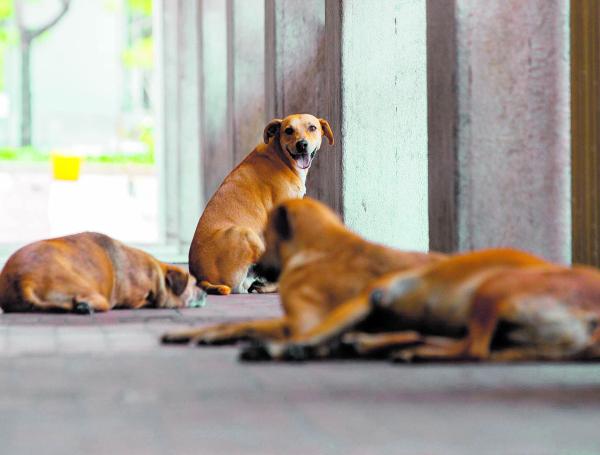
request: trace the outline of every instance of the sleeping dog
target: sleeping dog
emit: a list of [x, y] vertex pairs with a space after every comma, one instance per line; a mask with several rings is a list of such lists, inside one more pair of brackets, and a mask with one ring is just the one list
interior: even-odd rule
[[107, 311], [112, 308], [139, 308], [143, 307], [172, 308], [202, 305], [206, 294], [196, 284], [196, 279], [178, 267], [160, 262], [145, 252], [128, 246], [103, 234], [86, 232], [73, 235], [35, 242], [20, 249], [10, 257], [0, 275], [0, 307], [6, 312], [43, 311], [65, 311], [86, 314], [96, 311]]
[[[399, 361], [424, 360], [472, 360], [509, 361], [590, 359], [600, 357], [600, 270], [579, 266], [568, 268], [549, 263], [528, 253], [510, 249], [491, 249], [456, 255], [444, 261], [405, 271], [391, 273], [373, 281], [359, 296], [344, 303], [308, 332], [285, 343], [272, 343], [248, 348], [243, 356], [248, 359], [303, 359], [330, 355], [332, 345], [340, 344], [352, 347], [357, 354], [363, 356], [386, 352]], [[356, 330], [376, 313], [387, 314], [387, 327], [372, 325], [366, 328], [370, 333]]]

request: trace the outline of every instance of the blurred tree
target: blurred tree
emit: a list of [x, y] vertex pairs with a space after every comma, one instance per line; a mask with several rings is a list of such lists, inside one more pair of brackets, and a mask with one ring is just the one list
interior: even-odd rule
[[152, 16], [152, 0], [127, 0], [128, 7], [133, 11], [142, 14], [146, 16]]
[[129, 111], [140, 107], [146, 110], [151, 110], [151, 82], [154, 57], [153, 52], [152, 12], [153, 4], [152, 0], [127, 0], [123, 3], [125, 7], [126, 35], [126, 47], [121, 55], [125, 71], [125, 84], [128, 88], [123, 97], [124, 108]]
[[17, 41], [14, 31], [11, 27], [11, 19], [14, 15], [13, 4], [13, 0], [0, 0], [0, 91], [4, 91], [5, 87], [5, 71], [4, 71], [7, 52], [10, 45], [16, 43]]
[[[57, 24], [65, 15], [68, 12], [71, 0], [60, 0], [60, 9], [56, 14], [42, 25], [32, 28], [26, 25], [26, 21], [24, 15], [24, 7], [28, 0], [14, 0], [14, 11], [19, 35], [21, 60], [20, 64], [21, 82], [20, 111], [20, 117], [21, 121], [20, 130], [20, 146], [30, 146], [32, 138], [32, 119], [31, 110], [32, 106], [31, 83], [31, 47], [34, 40]], [[2, 0], [7, 4], [11, 3], [10, 1]]]

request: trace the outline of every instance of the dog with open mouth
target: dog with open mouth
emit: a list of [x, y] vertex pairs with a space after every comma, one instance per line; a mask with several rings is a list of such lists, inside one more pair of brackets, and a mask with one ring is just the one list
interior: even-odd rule
[[287, 199], [305, 197], [307, 173], [321, 146], [322, 138], [326, 137], [331, 146], [335, 142], [329, 122], [309, 114], [294, 114], [281, 119], [274, 119], [266, 125], [263, 135], [264, 143], [258, 145], [225, 179], [208, 203], [198, 223], [189, 252], [189, 268], [200, 284], [208, 293], [225, 295], [231, 293], [245, 293], [250, 291], [267, 292], [274, 289], [256, 274], [253, 266], [265, 249], [262, 233], [267, 221], [268, 214], [273, 207]]

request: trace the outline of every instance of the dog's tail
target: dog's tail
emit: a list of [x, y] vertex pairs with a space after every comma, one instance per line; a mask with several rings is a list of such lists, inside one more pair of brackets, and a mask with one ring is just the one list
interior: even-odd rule
[[205, 280], [200, 282], [200, 287], [205, 290], [207, 294], [218, 295], [227, 295], [231, 294], [231, 288], [226, 285], [216, 285], [209, 282]]

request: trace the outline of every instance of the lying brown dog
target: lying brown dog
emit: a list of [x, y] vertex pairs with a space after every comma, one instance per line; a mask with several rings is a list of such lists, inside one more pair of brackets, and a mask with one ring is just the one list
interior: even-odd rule
[[333, 134], [327, 121], [307, 114], [295, 114], [282, 119], [274, 119], [264, 129], [264, 143], [257, 146], [227, 177], [209, 201], [198, 223], [189, 253], [189, 266], [191, 272], [207, 292], [216, 294], [245, 293], [251, 288], [260, 291], [265, 289], [264, 283], [258, 282], [252, 267], [264, 250], [262, 234], [269, 212], [273, 206], [289, 198], [302, 198], [306, 192], [305, 181], [310, 165], [321, 145], [322, 137], [326, 137], [331, 145], [334, 141]]
[[285, 314], [284, 318], [219, 325], [163, 335], [163, 342], [223, 343], [249, 338], [280, 340], [292, 340], [308, 333], [325, 320], [343, 304], [358, 295], [371, 280], [388, 272], [403, 270], [439, 261], [443, 255], [399, 251], [369, 242], [349, 231], [329, 208], [314, 200], [307, 198], [286, 201], [275, 208], [270, 214], [265, 232], [266, 250], [257, 264], [259, 271], [271, 281], [278, 279], [282, 305]]
[[[560, 267], [526, 253], [508, 249], [492, 249], [457, 255], [445, 261], [406, 272], [392, 273], [374, 281], [360, 297], [340, 307], [318, 326], [289, 344], [262, 347], [262, 352], [245, 355], [278, 358], [305, 358], [329, 353], [326, 344], [341, 337], [344, 343], [353, 345], [358, 353], [364, 355], [377, 351], [397, 349], [393, 355], [399, 360], [428, 359], [489, 360], [498, 361], [533, 360], [561, 360], [600, 357], [600, 332], [598, 325], [600, 314], [600, 271], [587, 267]], [[380, 328], [380, 333], [365, 333], [349, 332], [368, 317], [378, 312], [386, 312], [395, 323], [391, 333]]]
[[10, 257], [0, 275], [0, 307], [7, 312], [40, 311], [62, 310], [85, 314], [95, 311], [106, 311], [112, 308], [139, 308], [143, 307], [174, 308], [202, 304], [206, 294], [196, 285], [196, 280], [181, 268], [162, 263], [143, 251], [129, 247], [103, 234], [86, 232], [69, 236], [35, 242], [20, 249]]

